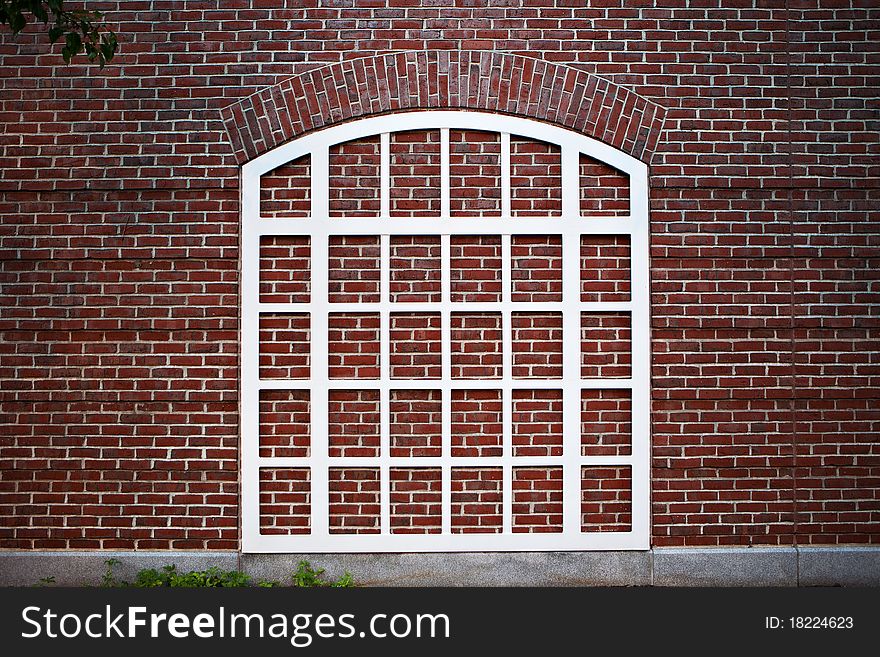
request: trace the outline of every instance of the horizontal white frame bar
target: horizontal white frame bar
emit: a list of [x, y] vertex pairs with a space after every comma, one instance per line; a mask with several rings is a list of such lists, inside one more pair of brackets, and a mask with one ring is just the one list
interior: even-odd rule
[[[331, 313], [364, 313], [388, 311], [394, 313], [430, 312], [441, 313], [447, 311], [455, 313], [552, 312], [559, 312], [570, 309], [574, 305], [562, 302], [512, 302], [453, 302], [441, 303], [419, 302], [331, 303], [325, 304], [307, 302], [303, 303], [259, 303], [257, 309], [260, 314], [280, 313], [287, 314], [297, 314], [324, 311]], [[633, 306], [628, 302], [580, 302], [576, 304], [584, 313], [597, 312], [631, 312]]]
[[[572, 383], [563, 379], [456, 379], [451, 380], [435, 379], [393, 379], [389, 381], [376, 379], [333, 379], [323, 380], [317, 383], [309, 379], [261, 379], [256, 386], [260, 389], [271, 390], [275, 389], [304, 390], [309, 389], [316, 385], [326, 386], [330, 389], [349, 390], [432, 390], [448, 388], [454, 390], [488, 389], [497, 390], [514, 389], [560, 389]], [[584, 379], [576, 381], [574, 385], [584, 389], [631, 389], [633, 384], [631, 379], [612, 379]]]
[[[439, 469], [447, 464], [454, 468], [471, 469], [483, 467], [558, 467], [572, 462], [575, 466], [604, 466], [631, 465], [633, 458], [629, 456], [578, 456], [569, 461], [569, 457], [559, 456], [460, 457], [379, 457], [330, 457], [326, 459], [326, 468], [379, 468], [383, 466], [408, 469], [429, 468]], [[310, 468], [315, 466], [310, 463], [310, 457], [263, 457], [258, 460], [259, 468]]]
[[329, 234], [341, 236], [410, 235], [555, 235], [563, 233], [578, 233], [588, 235], [631, 235], [633, 222], [627, 217], [567, 218], [556, 217], [538, 218], [534, 217], [508, 218], [476, 217], [456, 217], [448, 218], [415, 217], [399, 218], [326, 218], [320, 221], [320, 227], [316, 227], [312, 218], [257, 218], [253, 229], [261, 236], [308, 236], [316, 234]]

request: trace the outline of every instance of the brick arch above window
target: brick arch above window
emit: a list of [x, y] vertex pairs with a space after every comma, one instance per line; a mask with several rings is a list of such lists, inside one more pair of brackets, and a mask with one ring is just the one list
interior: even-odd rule
[[359, 117], [411, 110], [438, 109], [462, 109], [503, 113], [549, 122], [578, 132], [608, 144], [644, 162], [648, 162], [659, 139], [665, 112], [664, 108], [626, 88], [572, 67], [512, 54], [480, 51], [408, 51], [335, 63], [286, 79], [222, 109], [222, 116], [236, 159], [241, 164], [308, 132]]

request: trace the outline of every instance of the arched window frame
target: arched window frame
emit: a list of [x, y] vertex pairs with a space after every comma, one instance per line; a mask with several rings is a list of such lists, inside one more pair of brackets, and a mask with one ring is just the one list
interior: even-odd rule
[[[520, 117], [469, 111], [421, 111], [376, 116], [330, 127], [286, 143], [241, 166], [241, 486], [242, 548], [243, 552], [397, 552], [639, 550], [650, 548], [650, 378], [648, 212], [647, 165], [604, 143], [566, 129]], [[358, 466], [367, 460], [381, 470], [381, 534], [329, 534], [328, 471], [332, 464], [327, 451], [328, 390], [345, 384], [328, 378], [327, 350], [312, 348], [309, 380], [261, 380], [259, 373], [259, 316], [265, 312], [309, 312], [312, 343], [328, 332], [328, 312], [364, 310], [328, 302], [328, 245], [329, 235], [381, 235], [381, 303], [369, 305], [381, 313], [381, 379], [378, 383], [382, 413], [381, 454], [376, 458], [333, 458], [332, 466]], [[449, 240], [451, 235], [502, 235], [502, 280], [505, 296], [500, 304], [488, 304], [504, 313], [504, 378], [486, 381], [485, 387], [504, 390], [504, 455], [496, 458], [454, 459], [463, 466], [500, 465], [504, 471], [504, 529], [498, 534], [453, 534], [450, 529], [450, 365]], [[442, 469], [442, 532], [437, 534], [392, 534], [388, 523], [388, 469], [400, 460], [388, 456], [388, 402], [390, 389], [419, 387], [419, 381], [391, 381], [388, 376], [389, 280], [389, 239], [390, 235], [441, 235], [442, 303], [433, 305], [442, 315], [443, 379], [427, 381], [423, 387], [442, 390], [443, 456], [438, 459], [412, 459], [409, 465], [435, 465]], [[563, 531], [559, 533], [512, 533], [510, 525], [511, 467], [530, 464], [510, 454], [510, 389], [542, 387], [542, 380], [510, 378], [510, 235], [561, 234], [563, 270], [563, 378], [546, 382], [548, 387], [563, 389], [563, 457], [534, 457], [542, 463], [563, 465]], [[501, 133], [501, 217], [473, 219], [449, 216], [449, 132], [450, 128]], [[441, 209], [439, 218], [400, 218], [389, 216], [389, 135], [395, 131], [441, 130]], [[329, 215], [329, 148], [337, 143], [381, 135], [381, 210], [378, 218], [342, 218]], [[561, 152], [562, 216], [550, 218], [510, 216], [510, 134], [559, 145]], [[306, 389], [310, 391], [311, 456], [304, 458], [266, 458], [259, 455], [259, 394], [261, 389]], [[295, 236], [310, 237], [312, 274], [309, 304], [268, 304], [259, 302], [260, 236]], [[311, 469], [311, 533], [307, 535], [261, 535], [259, 469], [269, 467], [307, 467]], [[632, 396], [632, 447], [630, 456], [581, 456], [581, 390], [588, 388], [630, 388]], [[581, 379], [581, 312], [588, 311], [629, 311], [631, 315], [631, 377], [627, 379]], [[580, 243], [582, 235], [624, 235], [630, 238], [631, 295], [629, 302], [581, 302], [580, 297]], [[630, 532], [581, 532], [581, 467], [593, 465], [630, 465], [632, 518]], [[307, 218], [260, 217], [260, 176], [306, 154], [311, 155], [311, 215]], [[629, 215], [618, 217], [581, 216], [579, 165], [582, 153], [629, 175]], [[459, 380], [458, 388], [479, 388], [481, 381]], [[476, 303], [456, 308], [479, 311]], [[397, 310], [408, 304], [393, 304]]]

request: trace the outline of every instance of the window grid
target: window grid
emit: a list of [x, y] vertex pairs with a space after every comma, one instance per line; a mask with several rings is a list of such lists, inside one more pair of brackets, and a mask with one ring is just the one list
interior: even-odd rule
[[[597, 144], [581, 136], [577, 147], [569, 143], [571, 133], [539, 124], [506, 118], [515, 130], [501, 132], [501, 219], [449, 218], [449, 127], [441, 128], [441, 218], [400, 219], [389, 217], [390, 173], [390, 131], [380, 132], [380, 218], [330, 218], [328, 203], [329, 145], [352, 138], [349, 134], [311, 145], [312, 214], [310, 219], [263, 219], [253, 205], [254, 182], [259, 195], [259, 173], [274, 164], [269, 161], [251, 173], [247, 169], [267, 156], [246, 165], [243, 175], [243, 236], [242, 423], [243, 547], [245, 551], [418, 551], [576, 549], [644, 549], [648, 547], [647, 404], [632, 419], [632, 448], [630, 456], [581, 456], [581, 389], [632, 389], [633, 405], [647, 400], [647, 214], [644, 166], [613, 150], [617, 166], [629, 172], [632, 215], [622, 218], [582, 218], [579, 205], [579, 160], [586, 147], [596, 157]], [[510, 217], [510, 133], [528, 135], [540, 126], [538, 139], [562, 144], [562, 218]], [[259, 390], [307, 389], [311, 397], [311, 456], [307, 458], [265, 458], [257, 454], [258, 430], [254, 431], [253, 397]], [[311, 316], [311, 364], [309, 380], [261, 380], [255, 367], [260, 345], [251, 325], [262, 313], [303, 311]], [[260, 303], [253, 291], [258, 285], [259, 262], [254, 245], [261, 236], [306, 235], [311, 243], [312, 280], [310, 302], [292, 304]], [[264, 536], [252, 519], [259, 514], [259, 469], [307, 466], [311, 471], [311, 535]], [[328, 379], [327, 343], [329, 312], [378, 312], [380, 316], [380, 380]], [[379, 390], [380, 457], [328, 457], [328, 391], [332, 389]], [[390, 239], [392, 235], [441, 235], [441, 303], [392, 303], [390, 296]], [[390, 379], [390, 321], [392, 312], [431, 311], [441, 313], [441, 380]], [[328, 303], [330, 236], [376, 235], [380, 235], [380, 303]], [[390, 457], [390, 399], [392, 390], [441, 390], [442, 457]], [[632, 336], [632, 377], [625, 379], [581, 379], [581, 311], [630, 311]], [[563, 393], [563, 456], [512, 457], [512, 403], [513, 389], [561, 389]], [[502, 455], [498, 457], [451, 457], [452, 390], [456, 388], [502, 390]], [[451, 379], [451, 318], [453, 311], [500, 312], [502, 320], [502, 379]], [[532, 465], [563, 467], [563, 533], [550, 534], [512, 534], [513, 467]], [[511, 301], [511, 235], [561, 235], [563, 301], [538, 303]], [[380, 534], [329, 535], [329, 468], [378, 467], [380, 474]], [[562, 312], [563, 379], [512, 379], [512, 315], [514, 311]], [[441, 469], [441, 534], [391, 535], [390, 474], [391, 467], [428, 467]], [[581, 468], [606, 465], [631, 467], [632, 525], [629, 532], [598, 535], [581, 532]], [[494, 534], [451, 534], [451, 468], [500, 467], [502, 471], [502, 532]], [[629, 302], [581, 302], [580, 252], [582, 235], [630, 235], [632, 296]], [[451, 235], [501, 235], [501, 302], [451, 302]], [[436, 127], [443, 119], [459, 128], [461, 116], [425, 111], [416, 127]], [[390, 126], [374, 119], [358, 122], [396, 130], [406, 129], [399, 115]], [[366, 126], [357, 136], [377, 134]], [[497, 126], [501, 117], [493, 117], [488, 127]]]

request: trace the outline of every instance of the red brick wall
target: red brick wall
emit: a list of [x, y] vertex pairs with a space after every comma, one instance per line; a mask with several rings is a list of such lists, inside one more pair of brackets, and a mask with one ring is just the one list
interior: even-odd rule
[[[706, 9], [681, 0], [656, 8], [553, 5], [527, 0], [521, 8], [412, 6], [385, 10], [307, 6], [291, 10], [232, 5], [170, 12], [136, 1], [98, 3], [121, 34], [121, 54], [103, 71], [63, 63], [40, 29], [0, 35], [0, 116], [6, 128], [0, 146], [0, 419], [0, 547], [25, 549], [235, 549], [238, 545], [238, 164], [303, 131], [355, 115], [416, 107], [490, 107], [575, 128], [646, 160], [650, 168], [652, 345], [652, 543], [664, 546], [880, 543], [880, 474], [876, 304], [879, 189], [876, 128], [878, 11], [865, 3], [806, 2], [787, 9], [745, 4]], [[439, 134], [415, 133], [393, 140], [394, 214], [418, 216], [438, 210], [439, 194], [423, 192], [439, 171]], [[495, 140], [452, 132], [453, 211], [489, 215], [497, 208]], [[512, 208], [519, 214], [559, 212], [559, 151], [515, 137]], [[331, 211], [376, 214], [377, 141], [365, 140], [331, 152]], [[308, 527], [303, 470], [273, 469], [262, 471], [260, 522], [267, 532], [292, 533]], [[500, 245], [478, 235], [454, 244], [453, 293], [487, 299], [500, 292]], [[397, 474], [392, 491], [396, 531], [435, 531], [439, 526], [439, 480], [422, 470]], [[629, 244], [591, 237], [582, 247], [585, 271], [584, 299], [622, 301]], [[350, 237], [338, 246], [331, 290], [345, 301], [378, 296], [377, 242]], [[545, 531], [558, 527], [557, 480], [549, 473], [522, 472], [517, 480], [517, 530]], [[585, 400], [583, 422], [597, 433], [585, 450], [615, 450], [626, 444], [631, 408], [618, 391], [604, 390]], [[260, 209], [269, 216], [301, 216], [308, 211], [308, 163], [300, 160], [263, 177]], [[301, 317], [277, 315], [267, 321], [261, 367], [295, 374], [307, 366]], [[307, 266], [308, 246], [286, 237], [261, 244], [263, 300], [309, 294], [277, 264]], [[584, 527], [612, 528], [626, 521], [628, 499], [619, 472], [602, 472], [582, 494]], [[355, 471], [334, 482], [332, 528], [367, 532], [374, 504], [373, 481]], [[586, 215], [625, 214], [621, 177], [586, 158], [581, 161], [581, 212]], [[281, 428], [267, 433], [260, 450], [301, 449], [301, 401], [268, 394], [261, 401], [261, 414], [278, 414]], [[585, 355], [585, 366], [619, 371], [626, 329], [609, 313], [584, 320], [603, 350]], [[485, 519], [496, 517], [493, 473], [467, 472], [455, 480], [454, 505], [485, 505]], [[523, 341], [541, 343], [541, 363], [518, 362], [520, 368], [556, 366], [551, 325], [522, 318]], [[462, 418], [463, 446], [494, 440], [496, 424], [489, 409], [481, 420]], [[431, 54], [382, 58], [376, 55], [414, 48]], [[354, 104], [336, 90], [346, 87], [370, 100]], [[453, 74], [422, 75], [441, 64]]]

